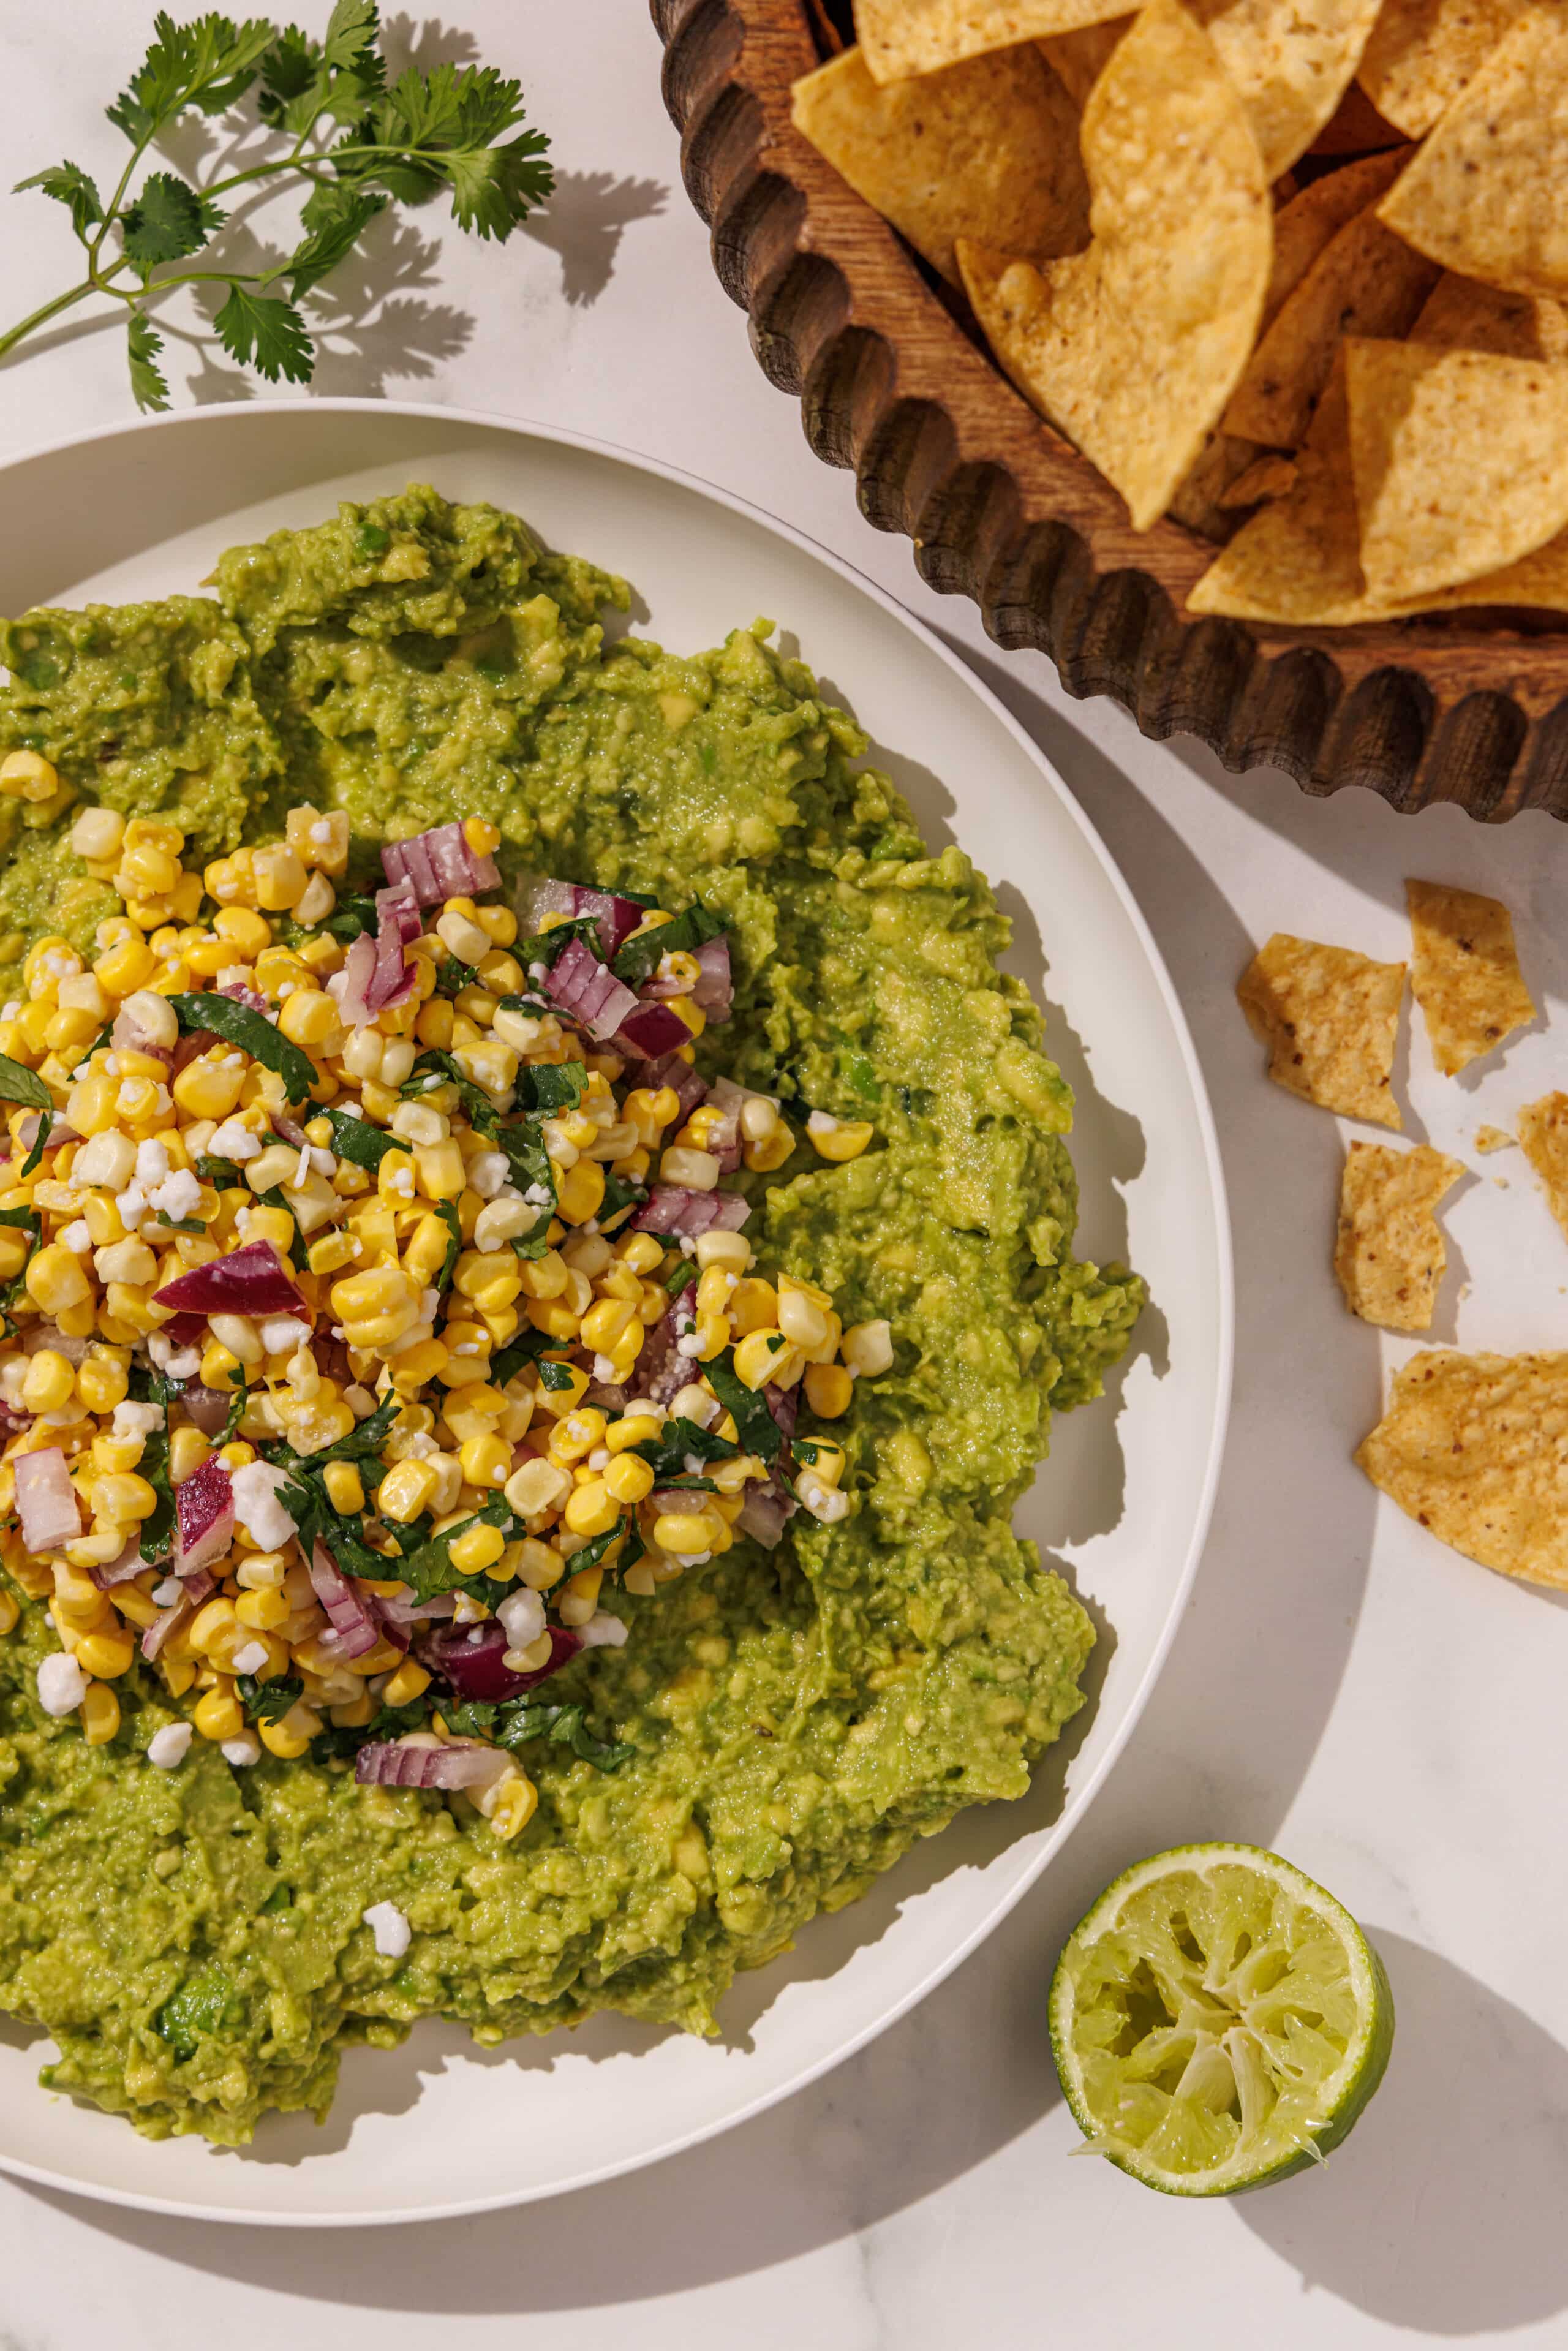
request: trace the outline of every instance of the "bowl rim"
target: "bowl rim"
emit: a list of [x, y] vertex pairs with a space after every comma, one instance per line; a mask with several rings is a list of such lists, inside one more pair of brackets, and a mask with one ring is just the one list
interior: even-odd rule
[[[0, 463], [0, 495], [12, 471], [96, 443], [180, 431], [239, 429], [247, 422], [322, 411], [489, 430], [585, 453], [653, 476], [731, 512], [830, 569], [909, 633], [1001, 726], [1043, 779], [1102, 871], [1131, 927], [1172, 1022], [1195, 1120], [1213, 1217], [1216, 1288], [1216, 1359], [1207, 1453], [1185, 1555], [1158, 1635], [1106, 1749], [1063, 1807], [1039, 1855], [920, 1980], [849, 2040], [715, 2120], [680, 2130], [656, 2147], [594, 2165], [554, 2184], [431, 2205], [415, 2216], [403, 2210], [316, 2213], [222, 2210], [190, 2199], [99, 2185], [0, 2151], [0, 2171], [37, 2185], [128, 2209], [227, 2226], [350, 2228], [419, 2224], [517, 2207], [592, 2187], [673, 2157], [758, 2116], [847, 2061], [915, 2007], [985, 1941], [1062, 1850], [1122, 1757], [1148, 1704], [1182, 1623], [1208, 1535], [1225, 1454], [1232, 1394], [1235, 1333], [1233, 1241], [1222, 1158], [1208, 1091], [1179, 997], [1151, 929], [1106, 845], [1051, 762], [991, 688], [931, 627], [845, 558], [750, 500], [656, 456], [547, 422], [464, 406], [348, 396], [268, 399], [180, 410], [114, 423], [37, 443]], [[962, 805], [955, 788], [956, 817], [962, 823]]]

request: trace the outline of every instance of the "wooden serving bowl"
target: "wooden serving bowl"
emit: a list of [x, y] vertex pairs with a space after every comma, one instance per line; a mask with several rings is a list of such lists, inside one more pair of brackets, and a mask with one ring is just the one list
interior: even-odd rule
[[650, 0], [665, 50], [664, 96], [682, 136], [685, 184], [711, 229], [714, 262], [724, 288], [750, 316], [752, 346], [772, 382], [800, 398], [808, 442], [823, 460], [855, 471], [862, 511], [876, 528], [909, 534], [921, 576], [938, 591], [973, 596], [998, 643], [1047, 652], [1071, 695], [1111, 694], [1152, 737], [1196, 733], [1234, 770], [1274, 762], [1318, 796], [1352, 783], [1375, 789], [1402, 812], [1448, 800], [1491, 822], [1533, 807], [1568, 817], [1568, 629], [1536, 614], [1475, 612], [1342, 630], [1291, 630], [1184, 613], [1185, 598], [1215, 549], [1171, 520], [1136, 534], [1118, 494], [1024, 402], [901, 239], [792, 127], [789, 86], [831, 52], [830, 0]]

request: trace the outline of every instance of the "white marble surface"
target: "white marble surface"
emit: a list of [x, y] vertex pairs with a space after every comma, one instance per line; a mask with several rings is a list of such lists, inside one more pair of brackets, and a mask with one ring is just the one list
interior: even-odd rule
[[[657, 2170], [551, 2205], [432, 2231], [333, 2236], [202, 2230], [0, 2184], [0, 2343], [9, 2351], [183, 2351], [286, 2341], [304, 2351], [470, 2351], [821, 2346], [821, 2351], [935, 2351], [956, 2339], [1132, 2346], [1255, 2343], [1280, 2351], [1460, 2338], [1521, 2346], [1568, 2342], [1568, 1991], [1560, 1959], [1568, 1917], [1560, 1865], [1568, 1613], [1443, 1551], [1377, 1499], [1348, 1460], [1397, 1350], [1344, 1315], [1326, 1266], [1339, 1144], [1331, 1121], [1268, 1086], [1230, 993], [1250, 944], [1278, 926], [1398, 956], [1407, 872], [1494, 888], [1512, 904], [1545, 1019], [1473, 1083], [1437, 1080], [1418, 1035], [1401, 1076], [1411, 1129], [1461, 1153], [1478, 1171], [1448, 1213], [1451, 1263], [1437, 1336], [1509, 1349], [1568, 1341], [1568, 1254], [1517, 1154], [1476, 1159], [1473, 1130], [1568, 1077], [1567, 835], [1540, 816], [1490, 832], [1445, 810], [1404, 821], [1361, 792], [1313, 803], [1278, 774], [1229, 778], [1194, 744], [1150, 745], [1113, 707], [1068, 701], [1042, 659], [998, 654], [968, 606], [925, 591], [903, 541], [873, 534], [757, 369], [678, 181], [676, 142], [658, 99], [658, 46], [638, 0], [466, 0], [483, 55], [525, 75], [563, 177], [551, 214], [501, 253], [442, 236], [426, 215], [384, 232], [334, 319], [320, 388], [452, 402], [553, 420], [654, 454], [748, 496], [843, 552], [951, 636], [1036, 735], [1119, 857], [1176, 978], [1213, 1092], [1231, 1190], [1240, 1297], [1236, 1405], [1220, 1505], [1186, 1625], [1134, 1744], [1061, 1863], [985, 1949], [915, 2014], [832, 2077], [742, 2130]], [[1401, 2023], [1389, 2080], [1359, 2132], [1325, 2171], [1230, 2205], [1192, 2210], [1155, 2198], [1073, 2151], [1043, 2032], [1043, 1993], [1055, 1948], [1087, 1898], [1130, 1858], [1209, 1834], [1267, 1841], [1332, 1886], [1375, 1932], [1395, 1981]], [[14, 177], [65, 154], [101, 168], [118, 142], [97, 111], [131, 65], [128, 0], [78, 0], [0, 26], [0, 143]], [[120, 338], [82, 324], [0, 376], [0, 442], [7, 452], [127, 413]], [[65, 282], [68, 243], [42, 198], [5, 198], [5, 310], [19, 313]], [[192, 350], [192, 394], [244, 397], [225, 364]]]

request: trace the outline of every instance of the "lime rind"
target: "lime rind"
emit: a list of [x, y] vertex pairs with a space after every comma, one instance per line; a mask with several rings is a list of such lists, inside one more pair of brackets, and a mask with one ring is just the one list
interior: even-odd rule
[[1395, 2031], [1392, 1994], [1381, 1962], [1351, 1915], [1321, 1886], [1278, 1856], [1255, 1846], [1214, 1843], [1179, 1848], [1134, 1865], [1105, 1890], [1068, 1940], [1051, 1989], [1050, 2021], [1057, 2067], [1067, 2100], [1092, 2151], [1162, 2192], [1199, 2197], [1235, 2193], [1271, 2182], [1322, 2160], [1347, 2135], [1383, 2077]]

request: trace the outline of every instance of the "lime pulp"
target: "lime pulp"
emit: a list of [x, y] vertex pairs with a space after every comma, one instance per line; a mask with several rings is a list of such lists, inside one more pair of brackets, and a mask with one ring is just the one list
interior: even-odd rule
[[1312, 1880], [1273, 1854], [1245, 1844], [1209, 1843], [1178, 1848], [1134, 1865], [1100, 1896], [1064, 1947], [1051, 1990], [1049, 2025], [1065, 2097], [1091, 2147], [1148, 2186], [1184, 2197], [1228, 2194], [1270, 2183], [1321, 2159], [1347, 2135], [1382, 2079], [1394, 2037], [1393, 1996], [1380, 1959], [1348, 1911]]

